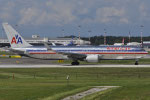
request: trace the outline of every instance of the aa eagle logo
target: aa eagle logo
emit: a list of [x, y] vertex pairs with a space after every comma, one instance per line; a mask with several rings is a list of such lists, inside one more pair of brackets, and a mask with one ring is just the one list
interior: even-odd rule
[[21, 43], [22, 45], [22, 41], [21, 37], [18, 36], [18, 35], [14, 35], [16, 36], [12, 38], [11, 44], [16, 43], [14, 44], [18, 44]]

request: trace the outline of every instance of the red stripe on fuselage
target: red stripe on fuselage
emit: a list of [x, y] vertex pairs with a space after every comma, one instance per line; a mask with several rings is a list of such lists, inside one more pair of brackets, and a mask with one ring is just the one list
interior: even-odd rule
[[99, 53], [93, 52], [82, 53], [84, 52], [80, 53], [83, 54], [149, 54], [145, 52], [97, 52]]

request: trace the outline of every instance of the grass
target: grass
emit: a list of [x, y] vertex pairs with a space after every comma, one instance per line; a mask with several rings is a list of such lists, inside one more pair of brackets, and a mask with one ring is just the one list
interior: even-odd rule
[[[16, 68], [12, 69], [0, 69], [0, 100], [59, 100], [69, 95], [77, 93], [88, 89], [92, 86], [120, 86], [122, 87], [106, 91], [103, 93], [97, 93], [93, 95], [90, 95], [88, 100], [100, 100], [98, 99], [105, 100], [150, 100], [150, 68], [27, 68], [21, 69]], [[68, 84], [66, 79], [67, 75], [70, 75], [70, 78]]]
[[[135, 60], [101, 60], [97, 63], [89, 63], [84, 61], [80, 61], [80, 64], [84, 65], [89, 64], [87, 65], [92, 64], [90, 65], [95, 64], [130, 64], [134, 65], [135, 64]], [[150, 64], [150, 59], [139, 59], [139, 64]], [[65, 61], [61, 64], [71, 64], [72, 61], [70, 60], [63, 60]], [[53, 61], [53, 63], [58, 63], [58, 61]]]
[[9, 52], [4, 51], [0, 51], [0, 55], [14, 55], [14, 53], [7, 51]]

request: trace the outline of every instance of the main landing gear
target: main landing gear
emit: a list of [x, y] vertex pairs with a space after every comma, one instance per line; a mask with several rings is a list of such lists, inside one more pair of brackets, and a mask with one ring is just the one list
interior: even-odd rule
[[138, 61], [140, 60], [136, 59], [135, 64], [135, 65], [139, 65]]
[[77, 61], [75, 61], [70, 64], [72, 65], [77, 65], [81, 64]]

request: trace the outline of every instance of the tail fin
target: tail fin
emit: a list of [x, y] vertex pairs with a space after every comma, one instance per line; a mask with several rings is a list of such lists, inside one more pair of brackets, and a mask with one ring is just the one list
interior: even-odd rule
[[11, 46], [11, 48], [19, 48], [17, 47], [21, 48], [31, 46], [33, 45], [31, 45], [25, 41], [22, 37], [16, 30], [11, 27], [12, 26], [7, 23], [4, 23], [2, 24], [6, 34], [9, 42]]

